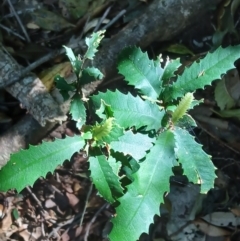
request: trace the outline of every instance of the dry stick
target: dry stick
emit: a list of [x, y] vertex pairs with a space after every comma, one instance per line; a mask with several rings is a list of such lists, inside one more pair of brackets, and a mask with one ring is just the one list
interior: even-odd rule
[[[25, 75], [29, 73], [36, 68], [50, 60], [60, 55], [65, 53], [65, 49], [61, 48], [63, 49], [56, 50], [49, 53], [32, 63], [27, 67], [22, 70], [21, 71], [20, 75], [19, 75], [8, 80], [8, 82], [4, 84], [4, 86], [1, 85], [1, 82], [0, 84], [0, 88], [9, 86], [21, 80]], [[71, 44], [68, 45], [69, 48], [75, 49], [83, 46], [84, 42], [84, 41], [79, 42], [75, 42]]]
[[88, 241], [89, 232], [92, 225], [95, 221], [98, 215], [106, 208], [108, 208], [106, 207], [110, 205], [108, 203], [104, 203], [106, 204], [102, 205], [100, 209], [98, 210], [90, 221], [86, 228], [86, 231], [84, 237], [84, 241]]
[[[17, 15], [19, 15], [24, 14], [28, 12], [31, 12], [36, 11], [34, 10], [41, 8], [37, 6], [36, 7], [30, 8], [26, 8], [22, 11], [23, 10], [17, 11], [15, 11]], [[16, 15], [12, 14], [14, 13], [10, 13], [5, 15], [0, 19], [4, 20], [2, 19], [10, 18]]]
[[100, 20], [98, 22], [93, 31], [94, 32], [98, 31], [99, 28], [102, 23], [107, 16], [109, 12], [112, 7], [113, 6], [109, 6], [105, 12], [104, 13]]
[[9, 33], [10, 33], [15, 36], [25, 41], [26, 39], [19, 34], [15, 32], [1, 24], [0, 23], [0, 27], [5, 30]]
[[116, 16], [107, 24], [100, 29], [104, 30], [110, 27], [111, 26], [118, 20], [126, 13], [126, 10], [124, 10], [120, 11], [117, 15], [118, 16]]
[[22, 31], [24, 34], [28, 42], [32, 42], [31, 41], [25, 28], [23, 25], [21, 20], [15, 10], [11, 2], [11, 0], [7, 0], [9, 5], [17, 20], [22, 30]]
[[87, 206], [88, 202], [89, 199], [92, 192], [93, 186], [92, 182], [91, 182], [89, 190], [87, 194], [87, 195], [84, 208], [82, 214], [80, 222], [79, 226], [80, 225], [81, 228], [83, 221]]
[[79, 37], [78, 38], [80, 41], [82, 39], [82, 35], [83, 36], [87, 25], [90, 19], [90, 15], [89, 14], [86, 20], [85, 24], [81, 33]]
[[42, 210], [44, 210], [42, 205], [40, 201], [32, 191], [30, 187], [28, 185], [26, 188], [29, 193], [37, 203]]

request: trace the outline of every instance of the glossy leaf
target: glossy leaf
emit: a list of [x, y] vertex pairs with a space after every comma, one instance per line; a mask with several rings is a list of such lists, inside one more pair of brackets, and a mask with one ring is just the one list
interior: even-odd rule
[[78, 129], [81, 129], [82, 125], [84, 125], [86, 121], [86, 109], [82, 100], [81, 99], [80, 95], [76, 94], [73, 98], [71, 103], [70, 110], [70, 114], [72, 115], [72, 119], [76, 121], [76, 125]]
[[86, 44], [87, 44], [88, 48], [84, 56], [84, 58], [90, 59], [92, 60], [94, 58], [95, 54], [97, 51], [98, 45], [99, 47], [100, 42], [104, 36], [105, 35], [103, 35], [105, 31], [100, 31], [92, 33], [91, 37], [89, 39], [88, 36], [85, 40]]
[[26, 150], [22, 150], [16, 154], [12, 154], [10, 160], [0, 171], [0, 190], [5, 191], [16, 188], [18, 192], [22, 190], [25, 186], [29, 185], [33, 185], [37, 178], [44, 176], [49, 172], [53, 172], [56, 167], [61, 164], [67, 159], [70, 159], [73, 153], [77, 152], [84, 147], [85, 143], [82, 137], [78, 136], [68, 137], [64, 139], [58, 139], [53, 142], [44, 142], [43, 144], [36, 146], [30, 146], [30, 148]]
[[120, 136], [117, 141], [112, 141], [110, 145], [111, 149], [115, 151], [121, 152], [125, 155], [129, 155], [133, 157], [135, 160], [139, 160], [143, 158], [146, 154], [146, 151], [150, 149], [152, 147], [152, 143], [155, 139], [150, 138], [146, 135], [139, 133], [134, 134], [133, 132], [129, 130], [130, 131], [125, 132], [124, 135]]
[[166, 64], [165, 68], [164, 69], [163, 75], [162, 77], [163, 85], [169, 83], [167, 82], [171, 80], [169, 79], [175, 76], [174, 73], [178, 68], [181, 65], [180, 60], [178, 57], [177, 59], [173, 60], [172, 60]]
[[103, 77], [103, 75], [99, 69], [92, 67], [89, 67], [85, 68], [82, 72], [82, 74], [80, 78], [80, 82], [81, 86], [85, 85], [97, 80], [101, 80]]
[[181, 97], [188, 92], [192, 92], [198, 89], [203, 89], [205, 85], [210, 85], [213, 80], [220, 79], [222, 74], [224, 74], [230, 69], [235, 68], [234, 63], [240, 56], [240, 45], [236, 46], [230, 46], [226, 48], [219, 47], [216, 51], [212, 53], [208, 53], [205, 58], [202, 59], [198, 62], [194, 62], [190, 67], [185, 69], [184, 73], [180, 77], [179, 75], [176, 82], [175, 82], [169, 87], [164, 91], [164, 101], [166, 102], [176, 98]]
[[201, 193], [205, 193], [214, 187], [214, 181], [216, 177], [215, 172], [215, 168], [210, 158], [210, 156], [205, 153], [202, 149], [201, 145], [195, 142], [193, 136], [190, 135], [188, 131], [177, 127], [175, 127], [174, 131], [174, 135], [176, 142], [176, 146], [175, 150], [176, 156], [181, 164], [184, 171], [184, 175], [188, 176], [189, 181], [201, 185]]
[[125, 78], [128, 83], [141, 91], [142, 94], [147, 96], [153, 99], [157, 99], [161, 91], [161, 83], [160, 81], [163, 73], [163, 69], [160, 66], [156, 67], [153, 60], [149, 60], [147, 53], [143, 53], [140, 48], [134, 47], [128, 47], [123, 50], [119, 56], [118, 63], [118, 67], [119, 71]]
[[89, 157], [89, 161], [92, 180], [99, 192], [108, 202], [112, 203], [115, 201], [115, 197], [117, 196], [121, 196], [123, 194], [123, 190], [120, 184], [119, 178], [116, 174], [115, 172], [116, 170], [113, 171], [112, 167], [111, 167], [106, 158], [103, 154], [99, 156], [93, 156]]
[[113, 228], [109, 236], [111, 241], [133, 241], [137, 240], [142, 232], [148, 233], [149, 225], [153, 222], [153, 218], [155, 214], [159, 215], [159, 207], [160, 203], [163, 203], [163, 196], [165, 192], [169, 191], [169, 179], [172, 174], [172, 168], [175, 160], [174, 149], [174, 140], [173, 133], [169, 131], [166, 131], [159, 136], [154, 145], [150, 150], [146, 157], [146, 160], [140, 164], [140, 168], [133, 176], [134, 182], [127, 187], [127, 193], [122, 197], [117, 200], [121, 203], [116, 209], [117, 214], [115, 218], [112, 219]]
[[116, 92], [108, 91], [105, 93], [100, 92], [99, 94], [92, 97], [93, 102], [97, 110], [100, 106], [101, 100], [104, 100], [106, 104], [110, 105], [113, 112], [116, 120], [119, 125], [125, 128], [134, 126], [137, 128], [144, 126], [146, 126], [146, 130], [150, 130], [153, 129], [158, 130], [161, 126], [161, 120], [164, 114], [155, 103], [151, 103], [150, 101], [145, 101], [137, 96], [135, 97], [130, 94], [131, 93], [125, 94], [122, 93], [117, 90]]

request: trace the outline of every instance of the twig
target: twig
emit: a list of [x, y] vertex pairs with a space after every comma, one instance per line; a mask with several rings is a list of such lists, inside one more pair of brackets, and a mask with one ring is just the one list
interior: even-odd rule
[[120, 18], [126, 13], [126, 10], [124, 10], [120, 11], [117, 15], [118, 16], [116, 16], [107, 24], [100, 29], [103, 30], [104, 30], [110, 27], [111, 26]]
[[32, 42], [31, 41], [24, 26], [23, 25], [21, 20], [15, 10], [11, 2], [11, 0], [7, 0], [9, 5], [17, 20], [22, 30], [22, 31], [24, 34], [28, 42]]
[[95, 221], [97, 217], [109, 204], [108, 203], [104, 203], [106, 204], [102, 205], [102, 207], [97, 211], [88, 224], [86, 228], [86, 231], [84, 237], [84, 241], [88, 241], [89, 232], [92, 225]]
[[[35, 10], [40, 8], [41, 7], [36, 7], [38, 6], [31, 8], [27, 8], [22, 11], [23, 10], [17, 11], [16, 10], [17, 15], [19, 15], [24, 14], [28, 12], [32, 12], [35, 11]], [[3, 16], [2, 16], [1, 20], [8, 18], [12, 18], [10, 17], [16, 16], [12, 13], [8, 13], [10, 14], [7, 14]]]
[[27, 190], [33, 198], [37, 203], [41, 209], [43, 209], [42, 205], [40, 201], [32, 191], [28, 185], [26, 188]]
[[91, 183], [89, 190], [87, 194], [87, 195], [84, 208], [82, 214], [80, 222], [80, 226], [82, 226], [83, 221], [85, 214], [88, 202], [89, 199], [92, 192], [93, 184]]
[[19, 38], [25, 41], [26, 39], [19, 34], [13, 31], [9, 28], [5, 27], [4, 25], [0, 24], [0, 27], [5, 30], [9, 33], [12, 33], [10, 34], [14, 35]]
[[79, 37], [77, 38], [80, 40], [81, 40], [85, 32], [86, 28], [87, 25], [90, 19], [90, 15], [89, 14], [86, 20], [85, 24], [81, 33]]
[[44, 227], [44, 223], [42, 222], [41, 224], [41, 228], [43, 236], [44, 236], [45, 238], [46, 234]]
[[[3, 86], [0, 85], [0, 88], [5, 87], [6, 87], [15, 83], [21, 80], [22, 78], [33, 70], [41, 65], [46, 62], [53, 58], [62, 54], [65, 53], [65, 49], [60, 49], [49, 53], [44, 56], [40, 58], [36, 61], [32, 63], [27, 67], [22, 70], [20, 76], [19, 75], [14, 78], [10, 79], [9, 79], [7, 84]], [[67, 46], [71, 48], [74, 49], [82, 45], [83, 42], [75, 42]]]
[[108, 14], [110, 10], [112, 7], [113, 6], [109, 6], [106, 10], [101, 18], [98, 22], [98, 23], [94, 29], [93, 32], [99, 31], [98, 30], [99, 28], [102, 23]]

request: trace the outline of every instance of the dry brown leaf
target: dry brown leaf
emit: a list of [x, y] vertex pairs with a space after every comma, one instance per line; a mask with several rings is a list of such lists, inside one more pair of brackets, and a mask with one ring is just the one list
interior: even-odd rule
[[215, 237], [222, 236], [230, 236], [231, 234], [231, 232], [225, 229], [218, 227], [212, 225], [200, 219], [196, 219], [198, 220], [194, 220], [193, 222], [197, 227], [199, 229], [204, 233], [208, 235], [209, 236]]
[[237, 227], [240, 223], [240, 218], [235, 216], [233, 213], [229, 212], [216, 212], [209, 214], [201, 218], [204, 220], [209, 223], [213, 225], [224, 227]]
[[56, 75], [59, 75], [65, 78], [67, 78], [72, 75], [72, 67], [70, 62], [65, 62], [55, 65], [51, 68], [47, 69], [43, 71], [38, 75], [41, 80], [49, 92], [51, 90], [54, 85], [54, 79]]

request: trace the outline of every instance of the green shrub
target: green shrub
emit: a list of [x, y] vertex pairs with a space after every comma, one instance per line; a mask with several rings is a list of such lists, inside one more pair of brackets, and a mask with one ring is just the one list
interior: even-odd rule
[[[45, 176], [47, 172], [52, 171], [66, 159], [70, 158], [75, 151], [85, 150], [89, 157], [88, 161], [92, 181], [102, 196], [110, 203], [116, 206], [116, 217], [112, 219], [113, 228], [109, 235], [111, 241], [136, 241], [142, 232], [147, 232], [155, 214], [159, 215], [159, 204], [163, 202], [163, 195], [169, 191], [169, 177], [174, 175], [172, 170], [176, 166], [180, 166], [190, 182], [201, 185], [201, 192], [205, 193], [214, 186], [215, 168], [210, 158], [185, 128], [190, 125], [195, 125], [194, 120], [187, 114], [187, 110], [197, 105], [199, 101], [194, 100], [193, 94], [195, 90], [211, 84], [212, 80], [218, 79], [228, 70], [234, 68], [234, 61], [240, 57], [240, 46], [229, 47], [224, 49], [220, 47], [213, 53], [208, 53], [206, 57], [186, 68], [183, 74], [177, 77], [176, 82], [170, 83], [170, 78], [175, 77], [174, 73], [180, 64], [179, 59], [168, 63], [162, 69], [159, 62], [151, 60], [138, 47], [128, 47], [121, 52], [118, 61], [118, 70], [125, 77], [126, 81], [138, 91], [138, 95], [116, 91], [99, 92], [88, 99], [82, 93], [81, 86], [92, 81], [103, 78], [102, 72], [93, 67], [83, 68], [86, 59], [93, 59], [100, 41], [103, 36], [103, 32], [99, 32], [86, 39], [88, 50], [82, 58], [75, 56], [71, 49], [65, 47], [74, 70], [78, 78], [76, 82], [69, 84], [60, 76], [56, 77], [57, 85], [65, 99], [71, 98], [71, 105], [70, 112], [81, 132], [80, 136], [69, 137], [49, 143], [44, 143], [38, 146], [30, 146], [29, 150], [24, 150], [12, 155], [10, 161], [0, 170], [0, 191], [15, 188], [20, 191], [27, 185], [32, 185], [37, 177]], [[93, 125], [86, 123], [86, 111], [89, 106], [88, 112], [95, 121]]]

